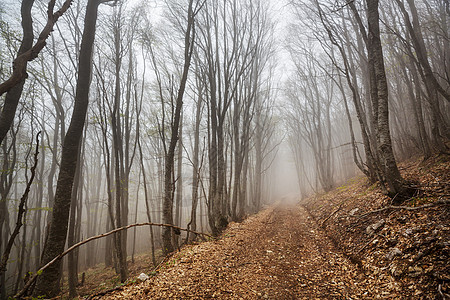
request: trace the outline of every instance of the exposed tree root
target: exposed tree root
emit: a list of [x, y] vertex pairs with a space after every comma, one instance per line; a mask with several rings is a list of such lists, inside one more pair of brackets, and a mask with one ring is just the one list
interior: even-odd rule
[[450, 200], [444, 200], [440, 199], [438, 201], [420, 206], [416, 207], [402, 206], [394, 206], [392, 205], [365, 213], [361, 215], [348, 215], [348, 217], [355, 217], [360, 219], [372, 214], [374, 214], [390, 210], [405, 210], [412, 211], [443, 205], [450, 205]]

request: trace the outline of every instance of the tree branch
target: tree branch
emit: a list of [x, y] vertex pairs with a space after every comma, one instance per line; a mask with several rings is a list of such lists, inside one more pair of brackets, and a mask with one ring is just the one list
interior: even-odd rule
[[26, 283], [21, 291], [18, 292], [13, 298], [21, 299], [25, 294], [30, 287], [40, 274], [46, 269], [52, 265], [57, 261], [69, 253], [82, 245], [94, 240], [99, 239], [130, 228], [144, 226], [148, 226], [167, 227], [172, 228], [176, 230], [190, 232], [199, 235], [208, 236], [206, 237], [214, 238], [211, 235], [204, 233], [191, 230], [168, 224], [164, 224], [147, 222], [145, 223], [139, 223], [127, 225], [96, 236], [91, 237], [85, 240], [73, 245], [50, 261], [45, 265], [38, 270], [36, 272]]
[[59, 17], [63, 15], [72, 4], [73, 0], [66, 0], [61, 7], [57, 12], [53, 13], [54, 6], [55, 4], [55, 0], [51, 0], [48, 5], [48, 15], [47, 22], [45, 26], [42, 30], [36, 42], [31, 49], [20, 55], [14, 60], [13, 65], [13, 72], [7, 80], [0, 84], [0, 96], [7, 92], [16, 85], [27, 77], [26, 70], [28, 61], [31, 61], [37, 57], [41, 50], [45, 47], [47, 38], [48, 38], [53, 30], [53, 28]]

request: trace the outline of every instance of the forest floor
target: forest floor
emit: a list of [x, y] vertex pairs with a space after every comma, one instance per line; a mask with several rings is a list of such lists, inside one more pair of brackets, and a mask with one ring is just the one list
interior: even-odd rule
[[237, 299], [241, 298], [248, 299], [285, 299], [338, 298], [343, 296], [362, 297], [370, 288], [370, 282], [364, 283], [356, 266], [334, 247], [332, 243], [318, 227], [314, 220], [302, 206], [284, 202], [280, 202], [256, 215], [248, 218], [243, 223], [232, 223], [219, 240], [206, 242], [191, 246], [184, 247], [181, 251], [175, 254], [159, 269], [157, 274], [143, 283], [129, 285], [119, 291], [102, 297], [102, 299], [117, 299], [124, 298], [145, 299], [228, 298]]
[[400, 208], [390, 206], [390, 199], [383, 195], [375, 185], [369, 185], [363, 177], [357, 178], [327, 194], [316, 195], [300, 202], [288, 197], [239, 223], [231, 223], [219, 239], [182, 247], [180, 251], [167, 258], [153, 273], [150, 268], [140, 270], [151, 277], [142, 283], [135, 279], [111, 292], [101, 295], [91, 295], [89, 299], [254, 299], [444, 299], [450, 294], [450, 223], [450, 208], [448, 204], [450, 192], [450, 158], [439, 156], [425, 162], [414, 160], [402, 164], [401, 170], [404, 177], [420, 186], [420, 191]]

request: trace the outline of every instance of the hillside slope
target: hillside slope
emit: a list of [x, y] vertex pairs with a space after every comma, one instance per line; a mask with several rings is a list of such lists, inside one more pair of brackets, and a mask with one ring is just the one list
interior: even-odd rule
[[450, 164], [447, 157], [439, 157], [426, 163], [411, 161], [402, 166], [403, 176], [422, 185], [422, 191], [402, 208], [379, 209], [388, 207], [391, 200], [380, 193], [375, 185], [369, 186], [364, 178], [357, 178], [327, 194], [315, 196], [295, 204], [285, 201], [281, 201], [240, 223], [232, 223], [218, 240], [186, 246], [169, 258], [144, 282], [133, 282], [105, 295], [91, 297], [91, 299], [202, 299], [207, 298], [230, 299], [392, 299], [444, 299], [449, 292], [450, 209], [448, 204]]
[[[450, 293], [450, 220], [450, 164], [448, 156], [441, 155], [424, 162], [418, 158], [401, 164], [401, 171], [404, 178], [411, 182], [415, 182], [419, 190], [416, 195], [399, 207], [390, 207], [391, 200], [382, 194], [376, 185], [369, 186], [364, 178], [357, 178], [325, 195], [317, 195], [304, 201], [303, 204], [330, 239], [345, 251], [347, 257], [359, 265], [361, 270], [367, 277], [380, 282], [374, 287], [383, 290], [382, 285], [383, 278], [390, 278], [400, 284], [401, 298], [408, 299], [445, 299]], [[393, 296], [386, 293], [386, 298]]]

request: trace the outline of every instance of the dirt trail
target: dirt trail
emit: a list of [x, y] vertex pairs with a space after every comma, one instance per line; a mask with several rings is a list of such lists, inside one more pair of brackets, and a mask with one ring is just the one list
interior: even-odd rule
[[207, 298], [236, 299], [349, 299], [372, 298], [369, 287], [365, 286], [366, 282], [355, 266], [340, 253], [303, 208], [297, 205], [286, 203], [279, 203], [240, 223], [232, 223], [226, 231], [221, 239], [185, 247], [160, 268], [157, 275], [142, 283], [126, 286], [123, 290], [105, 296], [101, 299], [202, 299]]

